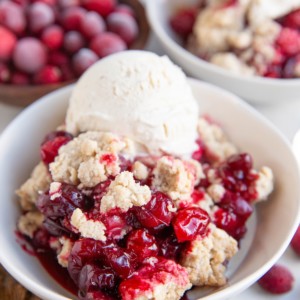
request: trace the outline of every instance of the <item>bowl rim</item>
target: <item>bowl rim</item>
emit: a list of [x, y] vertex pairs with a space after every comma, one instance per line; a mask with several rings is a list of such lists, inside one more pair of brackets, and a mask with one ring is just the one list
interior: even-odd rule
[[[201, 300], [212, 300], [216, 299], [220, 300], [238, 293], [247, 288], [266, 272], [270, 269], [273, 264], [277, 261], [284, 252], [288, 246], [300, 221], [300, 204], [299, 202], [297, 215], [292, 226], [280, 247], [275, 251], [272, 257], [256, 271], [232, 285], [227, 286], [223, 289], [205, 297], [201, 298]], [[188, 82], [190, 86], [196, 85], [200, 85], [227, 96], [226, 98], [230, 105], [239, 105], [244, 110], [246, 110], [253, 115], [271, 129], [285, 146], [290, 149], [290, 153], [295, 162], [295, 167], [297, 170], [298, 176], [300, 179], [300, 168], [295, 155], [287, 138], [266, 118], [254, 109], [253, 107], [241, 100], [241, 98], [221, 88], [209, 83], [203, 82], [197, 79], [188, 78]], [[40, 296], [50, 299], [63, 300], [70, 300], [70, 298], [60, 295], [52, 291], [52, 290], [37, 283], [33, 280], [24, 276], [22, 272], [17, 269], [14, 264], [6, 260], [4, 253], [0, 252], [0, 261], [4, 268], [15, 278], [28, 289]], [[52, 92], [42, 97], [27, 107], [14, 119], [10, 123], [3, 132], [0, 137], [0, 145], [2, 145], [5, 137], [10, 134], [10, 129], [18, 119], [23, 118], [30, 110], [34, 109], [36, 110], [43, 107], [45, 101], [51, 101], [53, 97], [71, 92], [76, 84], [72, 84]], [[300, 185], [297, 189], [300, 196]]]
[[170, 2], [170, 0], [156, 0], [146, 1], [144, 0], [146, 8], [147, 16], [152, 29], [157, 36], [161, 42], [165, 47], [171, 47], [177, 56], [185, 58], [190, 65], [195, 65], [199, 68], [213, 72], [220, 76], [227, 77], [233, 80], [242, 81], [246, 83], [264, 85], [270, 87], [276, 85], [285, 88], [283, 87], [300, 86], [300, 78], [289, 79], [275, 78], [270, 78], [259, 76], [248, 76], [235, 73], [217, 66], [198, 57], [183, 47], [179, 44], [172, 38], [168, 35], [166, 31], [162, 25], [158, 20], [156, 11], [163, 3]]

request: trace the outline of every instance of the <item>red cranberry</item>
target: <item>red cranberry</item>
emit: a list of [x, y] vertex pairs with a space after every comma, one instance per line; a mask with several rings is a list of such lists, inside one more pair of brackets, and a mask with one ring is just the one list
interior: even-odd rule
[[172, 259], [173, 260], [178, 261], [181, 251], [183, 248], [185, 244], [183, 243], [179, 243], [174, 233], [171, 233], [171, 234], [160, 239], [159, 240], [159, 255], [164, 257], [168, 259]]
[[192, 154], [192, 158], [195, 160], [200, 161], [203, 155], [204, 151], [204, 146], [202, 141], [201, 140], [197, 140], [198, 149]]
[[44, 3], [41, 2], [37, 2], [32, 4], [29, 8], [28, 12], [29, 18], [29, 27], [31, 31], [35, 33], [39, 32], [49, 25], [53, 24], [55, 20], [55, 16], [53, 11], [51, 7]]
[[294, 251], [299, 255], [300, 255], [300, 225], [297, 229], [297, 230], [291, 242], [291, 246]]
[[240, 218], [233, 212], [229, 210], [223, 209], [219, 209], [215, 212], [214, 217], [214, 221], [217, 227], [222, 229], [224, 230], [230, 235], [236, 239], [239, 240], [243, 237], [247, 230], [245, 226], [245, 220], [244, 218]]
[[10, 71], [7, 65], [3, 63], [0, 62], [0, 83], [5, 83], [9, 82], [11, 75]]
[[277, 264], [272, 267], [258, 282], [259, 285], [264, 289], [269, 292], [273, 294], [281, 294], [289, 292], [292, 288], [294, 283], [294, 277], [290, 271], [285, 267]]
[[187, 208], [180, 210], [174, 218], [172, 222], [175, 234], [179, 242], [192, 241], [198, 235], [203, 236], [206, 234], [208, 225], [210, 221], [210, 219], [206, 211], [196, 207]]
[[82, 3], [85, 8], [89, 10], [95, 11], [104, 17], [105, 17], [111, 13], [114, 9], [116, 5], [116, 0], [83, 0]]
[[[18, 5], [11, 1], [1, 1], [0, 4], [0, 24], [4, 25], [6, 27], [10, 30], [17, 34], [20, 34], [24, 32], [26, 25], [26, 21], [24, 13], [21, 7], [21, 6]], [[2, 38], [1, 40], [1, 45], [2, 43]]]
[[26, 37], [19, 40], [14, 50], [13, 56], [13, 60], [16, 67], [20, 70], [30, 74], [35, 73], [44, 67], [47, 58], [46, 55], [46, 50], [44, 46], [38, 39], [31, 37]]
[[69, 63], [69, 59], [67, 55], [64, 53], [60, 51], [53, 51], [55, 52], [50, 52], [48, 56], [48, 62], [50, 65], [54, 65], [60, 67], [63, 65], [67, 65]]
[[98, 13], [94, 12], [90, 12], [86, 13], [85, 18], [81, 21], [80, 26], [80, 31], [86, 38], [90, 39], [96, 35], [101, 33], [105, 31], [106, 27], [104, 20]]
[[282, 22], [281, 22], [284, 27], [289, 27], [293, 29], [299, 30], [300, 28], [300, 9], [296, 10], [295, 10], [290, 13], [283, 18]]
[[40, 2], [48, 5], [53, 7], [54, 6], [57, 4], [57, 0], [34, 0], [31, 2]]
[[17, 40], [15, 35], [12, 32], [0, 25], [0, 42], [1, 40], [0, 47], [0, 61], [7, 61], [12, 57], [13, 51], [15, 47], [16, 43]]
[[100, 58], [102, 58], [111, 54], [122, 51], [127, 49], [127, 47], [124, 41], [117, 35], [113, 33], [107, 32], [103, 33], [96, 36], [91, 40], [90, 47]]
[[81, 50], [74, 55], [72, 63], [73, 63], [73, 67], [76, 73], [76, 74], [80, 75], [85, 71], [99, 59], [97, 55], [91, 50], [86, 48], [82, 48]]
[[293, 29], [287, 28], [283, 28], [280, 33], [276, 41], [277, 45], [278, 45], [282, 52], [288, 56], [292, 56], [298, 54], [300, 51], [300, 35], [298, 31]]
[[128, 5], [124, 4], [120, 4], [115, 8], [114, 12], [123, 13], [129, 15], [133, 17], [135, 17], [135, 13], [133, 9]]
[[197, 11], [194, 7], [190, 9], [184, 9], [179, 11], [171, 18], [170, 23], [171, 26], [174, 31], [179, 35], [184, 38], [185, 38], [190, 34], [192, 33], [193, 27], [196, 19]]
[[74, 80], [76, 77], [73, 69], [70, 65], [66, 64], [62, 65], [60, 67], [62, 74], [62, 81], [67, 81]]
[[101, 256], [105, 247], [112, 247], [110, 244], [106, 245], [102, 242], [91, 239], [81, 238], [75, 242], [71, 251], [68, 262], [68, 271], [73, 281], [77, 284], [79, 279], [80, 272], [85, 264], [101, 258]]
[[69, 142], [72, 138], [73, 137], [69, 134], [64, 132], [53, 132], [55, 133], [48, 134], [44, 142], [42, 143], [40, 152], [42, 161], [46, 164], [49, 164], [54, 161], [55, 157], [59, 154], [58, 153], [59, 148]]
[[74, 186], [66, 184], [62, 184], [60, 189], [58, 192], [60, 195], [54, 199], [51, 199], [51, 195], [46, 193], [41, 195], [38, 199], [37, 204], [38, 209], [47, 217], [63, 217], [73, 212], [77, 208], [86, 209], [90, 207], [91, 203], [89, 199], [85, 196]]
[[80, 0], [58, 0], [58, 5], [62, 8], [64, 9], [72, 7], [79, 7], [80, 5]]
[[80, 272], [78, 286], [80, 291], [84, 293], [105, 289], [105, 290], [109, 290], [114, 288], [117, 282], [117, 279], [115, 273], [110, 269], [109, 268], [103, 269], [96, 265], [91, 263], [85, 265]]
[[252, 169], [253, 165], [252, 158], [249, 154], [245, 153], [240, 154], [234, 155], [227, 159], [227, 164], [232, 170], [237, 171], [242, 171], [245, 173], [247, 173]]
[[113, 269], [122, 279], [126, 278], [133, 273], [134, 269], [133, 270], [132, 259], [127, 252], [126, 254], [126, 252], [122, 249], [117, 247], [112, 247], [114, 248], [109, 248], [103, 249], [103, 253], [105, 257], [105, 263]]
[[70, 31], [66, 33], [64, 37], [64, 47], [66, 51], [70, 53], [74, 53], [81, 49], [84, 46], [85, 42], [84, 38], [83, 37], [79, 32], [75, 31]]
[[83, 293], [79, 293], [79, 295], [78, 295], [80, 300], [113, 300], [113, 298], [112, 298], [106, 294], [100, 291], [93, 291], [95, 292], [90, 292], [82, 294]]
[[168, 196], [160, 192], [155, 192], [152, 196], [151, 200], [145, 205], [141, 207], [136, 207], [136, 215], [139, 221], [144, 227], [149, 228], [153, 228], [162, 225], [170, 225], [173, 214], [168, 208], [173, 207], [172, 202]]
[[44, 228], [53, 236], [61, 237], [62, 235], [66, 235], [70, 237], [72, 237], [79, 238], [70, 230], [65, 225], [64, 223], [63, 226], [60, 218], [46, 218], [44, 222], [43, 223]]
[[38, 229], [34, 234], [33, 240], [32, 241], [35, 248], [36, 249], [49, 249], [49, 244], [50, 236], [46, 229], [42, 227], [43, 228]]
[[263, 76], [265, 77], [272, 78], [281, 78], [282, 68], [282, 66], [280, 65], [271, 65], [269, 66], [268, 66], [267, 70], [264, 74]]
[[137, 261], [141, 262], [145, 259], [151, 257], [156, 257], [158, 252], [158, 248], [156, 242], [155, 237], [150, 234], [147, 230], [143, 229], [137, 229], [139, 230], [135, 230], [130, 233], [127, 239], [127, 249], [132, 253], [133, 253], [136, 258]]
[[295, 70], [296, 66], [300, 63], [300, 54], [297, 54], [299, 55], [293, 56], [287, 59], [282, 69], [282, 77], [285, 78], [294, 78], [295, 76]]
[[127, 44], [127, 45], [131, 45], [134, 41], [137, 38], [139, 29], [137, 23], [133, 17], [127, 14], [115, 12], [110, 14], [107, 18], [108, 30], [114, 33], [115, 33], [123, 39]]
[[16, 71], [16, 72], [13, 73], [11, 77], [11, 82], [12, 84], [21, 85], [28, 85], [30, 83], [30, 79], [28, 75], [24, 73]]
[[79, 30], [80, 25], [86, 14], [86, 10], [80, 7], [78, 7], [74, 6], [76, 7], [71, 7], [65, 10], [62, 17], [62, 21], [63, 27], [67, 30]]
[[42, 34], [41, 39], [46, 46], [51, 50], [55, 50], [61, 48], [61, 47], [63, 43], [63, 39], [64, 33], [61, 27], [57, 25], [52, 25], [45, 29]]
[[33, 79], [33, 82], [36, 84], [51, 84], [58, 83], [62, 81], [62, 74], [59, 68], [55, 66], [47, 65], [46, 66], [36, 73]]

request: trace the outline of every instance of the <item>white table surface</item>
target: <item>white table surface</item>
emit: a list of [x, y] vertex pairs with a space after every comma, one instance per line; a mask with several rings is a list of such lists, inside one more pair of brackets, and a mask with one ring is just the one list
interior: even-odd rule
[[[300, 127], [300, 94], [298, 99], [293, 100], [295, 101], [286, 101], [283, 98], [281, 103], [276, 103], [271, 106], [264, 105], [260, 106], [256, 105], [255, 108], [273, 123], [277, 126], [280, 131], [291, 141], [296, 132]], [[241, 294], [229, 300], [267, 300], [271, 299], [284, 300], [295, 300], [300, 299], [300, 258], [295, 255], [291, 249], [288, 249], [280, 260], [280, 263], [288, 266], [293, 273], [296, 280], [294, 288], [290, 293], [283, 295], [276, 296], [267, 294], [256, 285], [254, 285]], [[2, 104], [0, 101], [0, 134], [7, 125], [21, 110], [21, 108]], [[164, 54], [164, 52], [154, 37], [152, 37], [149, 42], [148, 49], [159, 54]]]

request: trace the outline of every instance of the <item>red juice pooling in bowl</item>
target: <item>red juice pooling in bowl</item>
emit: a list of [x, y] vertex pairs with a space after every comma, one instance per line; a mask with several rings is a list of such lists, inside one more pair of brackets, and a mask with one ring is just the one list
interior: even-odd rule
[[[136, 53], [124, 53], [100, 61], [90, 69], [99, 75], [103, 71], [107, 87], [112, 72], [127, 75], [121, 90], [112, 75], [112, 88], [107, 90], [113, 109], [109, 114], [114, 128], [118, 125], [120, 131], [134, 126], [128, 110], [127, 103], [119, 94], [127, 84], [132, 86], [125, 93], [133, 101], [137, 95], [141, 98], [134, 104], [138, 113], [151, 99], [151, 106], [156, 100], [144, 92], [147, 88], [156, 93], [160, 88], [165, 96], [166, 87], [172, 90], [173, 100], [178, 102], [174, 111], [174, 103], [167, 100], [163, 109], [173, 110], [167, 123], [164, 114], [145, 115], [140, 126], [147, 126], [153, 122], [163, 124], [164, 132], [169, 132], [168, 137], [158, 135], [161, 131], [138, 132], [119, 135], [114, 132], [105, 132], [81, 126], [90, 126], [96, 109], [91, 109], [92, 101], [86, 98], [80, 111], [72, 110], [76, 104], [77, 89], [83, 81], [86, 89], [91, 83], [93, 76], [84, 76], [75, 88], [66, 119], [66, 131], [56, 131], [47, 135], [41, 146], [43, 160], [34, 169], [30, 177], [17, 192], [23, 212], [18, 223], [18, 229], [31, 243], [39, 257], [50, 255], [55, 259], [76, 287], [79, 299], [119, 299], [123, 300], [154, 299], [159, 295], [163, 299], [170, 298], [178, 300], [193, 286], [223, 286], [227, 281], [225, 273], [228, 263], [239, 250], [238, 243], [246, 233], [246, 221], [251, 216], [255, 203], [267, 199], [273, 188], [273, 173], [267, 166], [255, 171], [250, 154], [239, 151], [229, 139], [222, 128], [210, 118], [198, 116], [197, 107], [189, 86], [185, 86], [185, 77], [181, 70], [173, 65], [167, 58], [160, 58], [153, 54], [140, 54], [139, 63], [135, 65]], [[183, 131], [176, 130], [176, 135], [172, 136], [172, 128], [186, 112]], [[177, 90], [178, 79], [184, 92], [184, 101]], [[139, 72], [147, 77], [144, 81], [134, 80]], [[108, 109], [105, 100], [100, 106], [101, 113]], [[77, 121], [88, 116], [86, 125]], [[155, 72], [156, 68], [162, 67], [163, 72]], [[98, 105], [103, 99], [96, 96]], [[110, 69], [103, 67], [108, 62]]]

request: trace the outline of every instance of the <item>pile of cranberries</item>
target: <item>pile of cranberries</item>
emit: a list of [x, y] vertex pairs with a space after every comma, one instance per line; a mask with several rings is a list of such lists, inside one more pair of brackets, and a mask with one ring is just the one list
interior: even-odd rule
[[[274, 46], [276, 50], [276, 57], [272, 63], [268, 67], [266, 71], [263, 75], [264, 77], [275, 78], [295, 78], [295, 69], [300, 63], [300, 9], [298, 9], [277, 20], [276, 20], [282, 27], [281, 31], [275, 42]], [[198, 13], [201, 9], [201, 5], [197, 6], [198, 7], [184, 8], [179, 10], [170, 18], [170, 25], [174, 32], [181, 37], [184, 43], [186, 43], [188, 38], [192, 33], [194, 24]], [[237, 4], [237, 0], [228, 0], [227, 4], [223, 8]]]
[[2, 0], [0, 4], [0, 83], [21, 85], [36, 84], [51, 84], [71, 80], [79, 76], [90, 66], [98, 60], [113, 53], [127, 49], [136, 40], [139, 30], [133, 9], [125, 4], [118, 4], [116, 0]]

